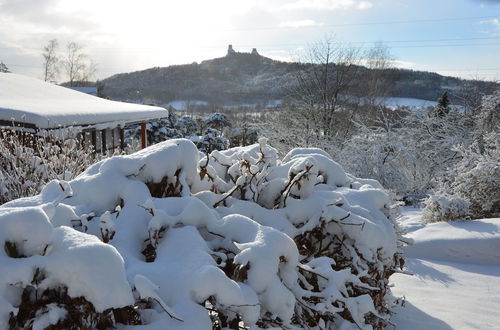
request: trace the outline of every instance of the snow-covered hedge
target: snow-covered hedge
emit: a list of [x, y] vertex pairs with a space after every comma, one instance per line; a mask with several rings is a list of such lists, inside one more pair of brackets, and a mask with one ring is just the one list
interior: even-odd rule
[[474, 218], [489, 217], [495, 217], [500, 215], [500, 163], [497, 161], [488, 161], [486, 162], [480, 162], [473, 168], [456, 178], [452, 186], [453, 192], [467, 198], [470, 202], [470, 208]]
[[[180, 138], [188, 138], [204, 153], [209, 153], [214, 150], [223, 150], [229, 148], [230, 140], [225, 136], [222, 131], [224, 127], [230, 126], [229, 120], [224, 114], [216, 113], [209, 116], [203, 121], [199, 118], [195, 119], [189, 116], [185, 116], [178, 118], [172, 110], [167, 118], [149, 122], [146, 126], [148, 143], [149, 145], [158, 143], [169, 139]], [[125, 132], [127, 145], [134, 145], [134, 141], [140, 140], [141, 127], [137, 125], [132, 127], [128, 127]]]
[[0, 130], [0, 205], [14, 199], [38, 194], [46, 183], [55, 178], [70, 180], [104, 155], [94, 153], [90, 146], [80, 144], [69, 129], [51, 133], [36, 135], [25, 132], [14, 132], [10, 130]]
[[469, 214], [469, 209], [470, 203], [466, 200], [457, 196], [445, 195], [431, 195], [423, 202], [425, 206], [422, 213], [423, 220], [426, 222], [433, 222], [444, 221], [461, 220], [465, 219]]
[[[192, 141], [174, 138], [127, 156], [116, 156], [96, 163], [70, 182], [56, 180], [49, 183], [39, 196], [13, 201], [0, 208], [0, 241], [6, 249], [0, 252], [0, 328], [6, 328], [8, 322], [24, 327], [30, 324], [63, 326], [70, 316], [88, 327], [111, 327], [114, 323], [141, 324], [163, 329], [280, 328], [360, 329], [383, 328], [388, 322], [395, 299], [390, 292], [387, 279], [404, 263], [401, 253], [401, 238], [394, 220], [392, 203], [377, 181], [356, 178], [348, 174], [325, 153], [318, 149], [294, 149], [280, 161], [275, 150], [263, 138], [255, 145], [214, 152], [202, 158]], [[86, 306], [75, 310], [75, 300]]]
[[443, 186], [440, 190], [446, 190], [450, 191], [454, 194], [470, 201], [470, 213], [473, 218], [496, 217], [500, 215], [500, 130], [482, 136], [468, 148], [457, 148], [458, 152], [462, 154], [462, 160], [448, 171], [455, 175], [449, 184]]

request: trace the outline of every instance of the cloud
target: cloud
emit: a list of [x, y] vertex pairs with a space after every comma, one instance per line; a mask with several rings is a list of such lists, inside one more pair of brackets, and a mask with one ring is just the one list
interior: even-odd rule
[[313, 20], [309, 19], [305, 19], [307, 20], [288, 21], [282, 22], [280, 23], [280, 27], [291, 27], [295, 28], [304, 27], [316, 26], [320, 26], [323, 24], [318, 23]]
[[39, 35], [47, 32], [54, 34], [72, 34], [82, 32], [95, 32], [99, 28], [95, 21], [92, 20], [87, 13], [80, 11], [69, 11], [64, 10], [64, 2], [57, 0], [0, 0], [0, 28], [9, 23], [11, 34], [20, 31], [24, 29], [23, 34]]
[[497, 18], [493, 19], [488, 22], [490, 23], [497, 27], [498, 28], [500, 28], [500, 20]]
[[364, 10], [373, 7], [373, 3], [369, 1], [349, 0], [298, 0], [294, 2], [286, 5], [283, 7], [290, 10], [305, 9], [322, 10], [353, 9]]
[[500, 19], [496, 18], [495, 19], [485, 20], [479, 22], [479, 24], [490, 24], [494, 26], [498, 29], [500, 29]]

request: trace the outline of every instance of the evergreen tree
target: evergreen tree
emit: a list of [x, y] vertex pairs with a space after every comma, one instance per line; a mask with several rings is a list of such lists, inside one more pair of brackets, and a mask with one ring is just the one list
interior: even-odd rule
[[8, 68], [3, 62], [4, 61], [0, 61], [0, 73], [8, 73], [10, 72]]
[[450, 103], [447, 90], [442, 95], [438, 100], [438, 104], [436, 106], [434, 110], [434, 112], [437, 116], [442, 117], [446, 116], [449, 112], [449, 105]]

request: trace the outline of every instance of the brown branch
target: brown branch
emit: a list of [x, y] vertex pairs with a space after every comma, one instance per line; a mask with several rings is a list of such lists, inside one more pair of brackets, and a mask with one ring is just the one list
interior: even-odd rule
[[152, 297], [150, 298], [157, 302], [160, 306], [165, 312], [168, 315], [173, 319], [178, 320], [176, 321], [184, 322], [183, 320], [179, 318], [174, 315], [173, 315], [166, 310], [160, 301], [155, 298]]

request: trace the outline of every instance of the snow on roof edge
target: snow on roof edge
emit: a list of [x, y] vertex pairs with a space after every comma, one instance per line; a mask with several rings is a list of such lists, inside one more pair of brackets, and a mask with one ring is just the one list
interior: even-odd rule
[[88, 126], [102, 124], [108, 125], [115, 122], [123, 122], [130, 123], [162, 118], [168, 116], [168, 111], [161, 107], [107, 100], [42, 81], [37, 79], [10, 73], [0, 73], [0, 121], [31, 125], [41, 129], [51, 129], [72, 126]]

